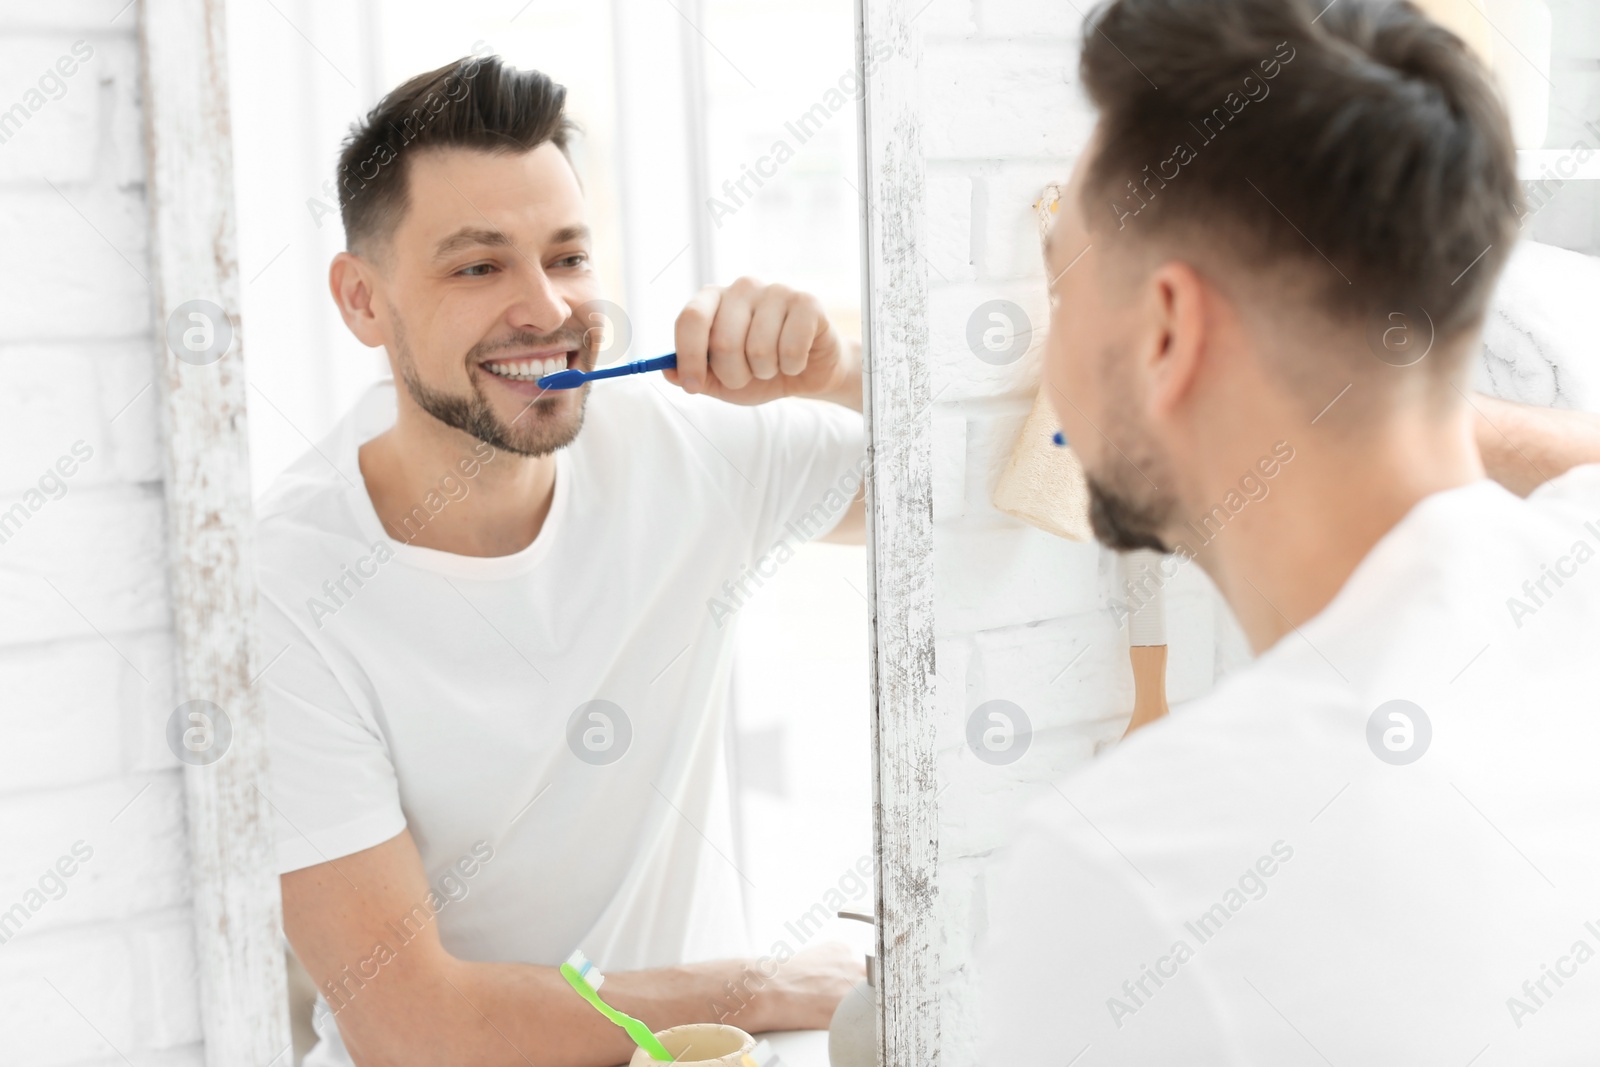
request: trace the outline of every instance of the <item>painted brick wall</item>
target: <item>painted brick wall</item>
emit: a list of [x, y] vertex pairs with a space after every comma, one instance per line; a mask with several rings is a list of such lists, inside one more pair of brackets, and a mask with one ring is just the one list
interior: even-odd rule
[[[976, 1065], [974, 944], [988, 926], [986, 859], [1007, 840], [1019, 810], [1121, 733], [1133, 703], [1126, 634], [1108, 608], [1119, 594], [1115, 556], [1095, 545], [1066, 542], [997, 512], [989, 501], [1037, 391], [1048, 311], [1033, 204], [1047, 183], [1065, 180], [1094, 120], [1077, 83], [1076, 60], [1081, 19], [1074, 7], [1051, 0], [933, 0], [916, 22], [921, 32], [934, 406], [936, 606], [940, 770], [941, 1022], [944, 1067]], [[1170, 655], [1167, 690], [1174, 703], [1209, 690], [1219, 672], [1248, 658], [1242, 636], [1205, 576], [1187, 566], [1166, 587]], [[1034, 732], [1025, 754], [1010, 765], [979, 761], [967, 744], [968, 721], [989, 700], [1008, 700], [1026, 712]], [[968, 341], [968, 324], [981, 303], [1006, 299], [1025, 309], [1033, 342], [1020, 360], [999, 367], [978, 358]]]
[[57, 0], [0, 7], [0, 321], [0, 1063], [41, 1067], [70, 1064], [199, 1064], [201, 1060], [181, 779], [163, 735], [174, 701], [159, 448], [136, 31], [138, 8], [124, 0]]

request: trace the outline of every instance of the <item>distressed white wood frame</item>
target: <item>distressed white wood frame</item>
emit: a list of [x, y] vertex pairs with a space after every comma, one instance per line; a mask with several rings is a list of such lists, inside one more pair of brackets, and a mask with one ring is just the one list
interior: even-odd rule
[[[205, 1061], [211, 1067], [277, 1067], [290, 1061], [290, 1038], [280, 901], [267, 782], [262, 708], [251, 663], [258, 645], [250, 474], [245, 418], [246, 394], [240, 325], [224, 0], [143, 0], [140, 35], [157, 373], [162, 405], [170, 578], [174, 618], [177, 701], [207, 700], [222, 708], [232, 725], [230, 746], [215, 763], [184, 767], [187, 831], [192, 875], [197, 971]], [[199, 298], [224, 308], [233, 329], [234, 343], [218, 360], [201, 366], [180, 360], [167, 343], [167, 322], [179, 305]]]
[[[871, 649], [874, 820], [878, 863], [876, 892], [880, 1064], [890, 1067], [932, 1067], [940, 1062], [938, 929], [936, 922], [938, 837], [934, 710], [935, 690], [930, 379], [924, 220], [925, 179], [919, 89], [920, 43], [912, 22], [927, 0], [857, 0], [857, 62], [865, 87], [860, 107], [863, 319], [866, 358], [865, 409], [868, 438], [868, 548]], [[875, 42], [888, 42], [893, 55], [868, 69], [865, 60]]]

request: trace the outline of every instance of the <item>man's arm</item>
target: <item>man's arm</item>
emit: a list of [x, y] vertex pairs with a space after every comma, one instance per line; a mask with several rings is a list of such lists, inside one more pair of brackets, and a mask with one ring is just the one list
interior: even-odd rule
[[1488, 475], [1520, 496], [1528, 496], [1535, 488], [1575, 467], [1600, 461], [1600, 417], [1586, 413], [1529, 406], [1477, 394], [1468, 399], [1476, 413], [1474, 433]]
[[[846, 341], [847, 365], [852, 369], [843, 379], [843, 385], [831, 395], [820, 397], [862, 413], [864, 406], [862, 375], [862, 347], [858, 341]], [[833, 530], [818, 540], [833, 543], [859, 545], [865, 544], [865, 505], [866, 483], [864, 479], [861, 487], [852, 501], [847, 512]]]
[[844, 339], [840, 341], [841, 355], [840, 360], [841, 370], [838, 384], [833, 388], [821, 393], [814, 394], [814, 398], [830, 401], [860, 413], [864, 411], [863, 370], [863, 350], [859, 340]]
[[[474, 962], [453, 958], [443, 947], [427, 901], [430, 891], [416, 845], [408, 831], [370, 849], [281, 876], [285, 930], [295, 951], [334, 1012], [344, 1042], [358, 1066], [455, 1063], [513, 1067], [608, 1067], [628, 1061], [634, 1045], [572, 990], [554, 967]], [[722, 1021], [754, 1033], [769, 1029], [826, 1028], [836, 1005], [862, 975], [859, 959], [841, 944], [803, 950], [767, 979], [755, 960], [725, 960], [643, 971], [607, 973], [603, 988], [606, 1002], [657, 1030], [681, 1023]]]
[[[824, 394], [817, 394], [815, 398], [829, 401], [859, 412], [863, 411], [864, 403], [862, 379], [862, 347], [858, 341], [848, 340], [841, 344], [843, 352], [841, 359], [844, 370], [838, 387]], [[846, 513], [832, 530], [817, 540], [831, 543], [861, 545], [865, 544], [865, 505], [866, 483], [864, 479]]]
[[835, 527], [817, 540], [824, 542], [851, 545], [865, 545], [865, 502], [866, 484], [864, 480], [862, 485], [852, 500], [846, 513]]
[[[731, 403], [758, 404], [787, 396], [831, 401], [859, 413], [863, 411], [863, 361], [860, 341], [843, 338], [828, 320], [819, 300], [814, 296], [779, 285], [767, 285], [746, 276], [725, 287], [705, 287], [688, 302], [674, 326], [678, 367], [663, 372], [665, 378], [690, 393], [704, 393]], [[847, 544], [865, 543], [865, 483], [833, 530], [818, 540]]]

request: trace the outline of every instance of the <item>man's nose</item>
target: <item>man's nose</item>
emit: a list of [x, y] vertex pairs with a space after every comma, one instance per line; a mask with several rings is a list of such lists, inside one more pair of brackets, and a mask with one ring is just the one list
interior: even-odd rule
[[554, 332], [565, 324], [571, 317], [572, 307], [554, 287], [546, 273], [536, 268], [530, 272], [524, 295], [510, 310], [511, 324], [518, 328], [542, 334]]

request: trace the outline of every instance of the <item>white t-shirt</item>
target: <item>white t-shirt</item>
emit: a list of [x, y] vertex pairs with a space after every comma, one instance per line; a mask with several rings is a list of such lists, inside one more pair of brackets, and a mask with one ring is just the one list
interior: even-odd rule
[[[1593, 1065], [1600, 1054], [1600, 465], [1572, 471], [1523, 502], [1488, 481], [1425, 498], [1372, 549], [1327, 608], [1205, 697], [1140, 732], [1028, 806], [1020, 836], [988, 878], [991, 925], [980, 949], [985, 1065], [1362, 1065]], [[1368, 727], [1380, 704], [1413, 701], [1432, 726], [1428, 741], [1415, 712]]]
[[[410, 827], [436, 896], [416, 903], [436, 913], [444, 948], [462, 959], [556, 965], [580, 946], [604, 970], [644, 968], [747, 953], [725, 760], [726, 705], [736, 612], [801, 542], [830, 531], [847, 509], [866, 466], [862, 417], [837, 405], [794, 399], [746, 408], [686, 394], [651, 375], [594, 385], [580, 435], [557, 455], [553, 502], [539, 536], [522, 552], [495, 558], [462, 556], [395, 541], [386, 535], [363, 485], [356, 450], [395, 420], [395, 383], [376, 385], [326, 440], [281, 476], [259, 508], [260, 578], [270, 770], [280, 872], [321, 863], [379, 844]], [[440, 491], [419, 502], [409, 532], [478, 487], [483, 467], [471, 463], [439, 471]], [[510, 462], [483, 445], [489, 464]]]

